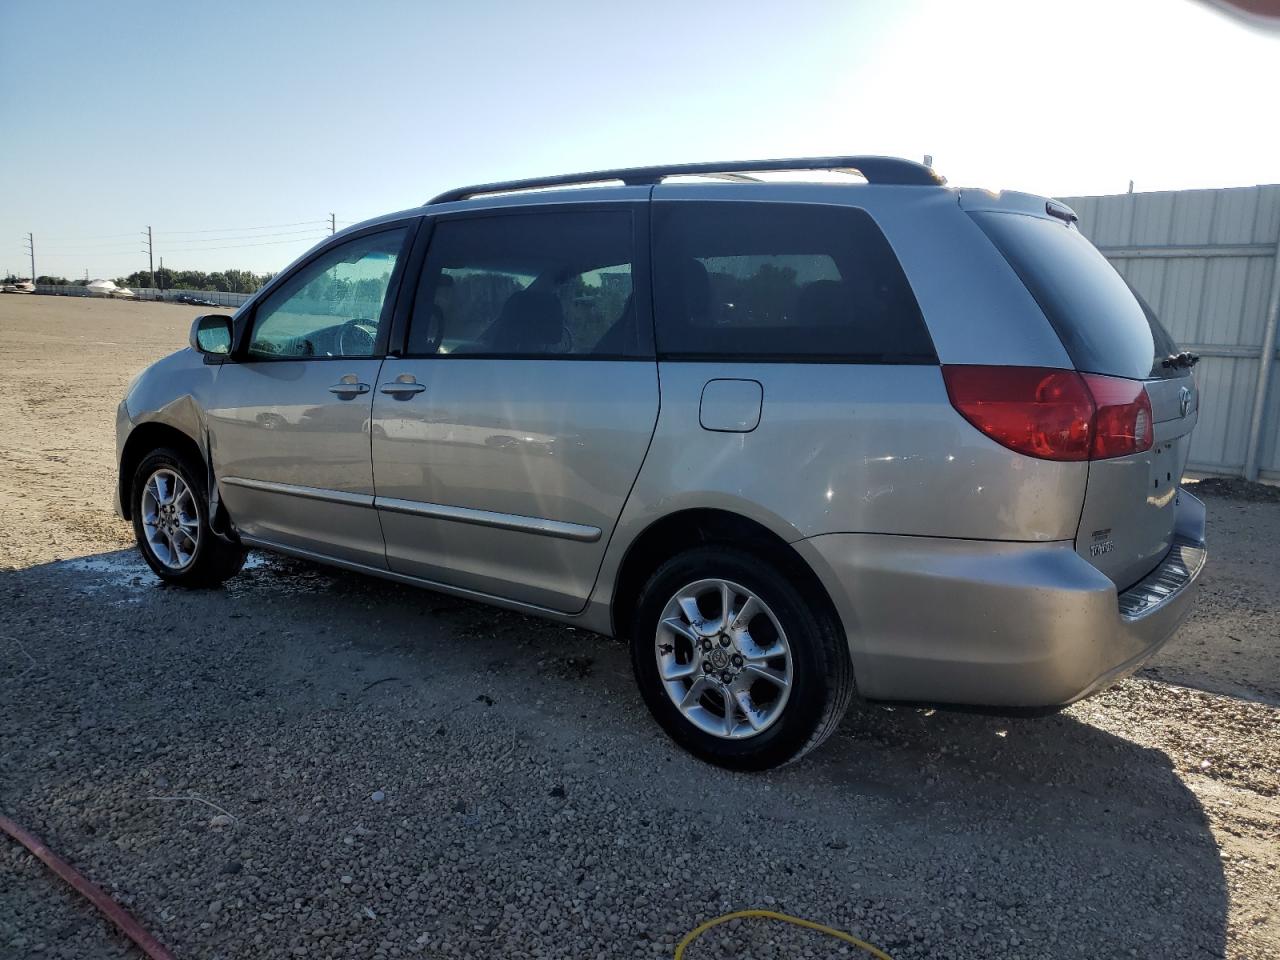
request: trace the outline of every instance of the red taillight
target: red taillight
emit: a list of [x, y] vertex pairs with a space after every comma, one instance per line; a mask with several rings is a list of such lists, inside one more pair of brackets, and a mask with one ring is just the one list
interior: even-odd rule
[[997, 442], [1016, 451], [1042, 459], [1072, 461], [1088, 459], [1090, 446], [1090, 426], [1095, 407], [1081, 377], [1073, 371], [1022, 367], [983, 366], [946, 366], [942, 370], [952, 404], [970, 423]]
[[1084, 373], [1083, 379], [1093, 398], [1096, 408], [1090, 459], [1103, 459], [1120, 457], [1150, 449], [1153, 443], [1152, 410], [1149, 397], [1142, 382]]
[[1079, 461], [1123, 456], [1149, 449], [1152, 442], [1151, 407], [1142, 382], [1040, 367], [967, 366], [944, 366], [943, 375], [952, 405], [976, 428], [1003, 446], [1036, 458], [1060, 461]]

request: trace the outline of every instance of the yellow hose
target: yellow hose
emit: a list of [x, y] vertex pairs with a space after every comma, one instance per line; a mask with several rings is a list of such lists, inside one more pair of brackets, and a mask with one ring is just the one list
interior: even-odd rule
[[704, 922], [685, 935], [676, 948], [673, 960], [683, 960], [685, 951], [697, 938], [714, 927], [735, 919], [760, 918], [779, 921], [819, 932], [859, 948], [879, 960], [893, 960], [888, 954], [878, 948], [847, 933], [815, 922], [768, 910], [751, 909], [729, 913]]

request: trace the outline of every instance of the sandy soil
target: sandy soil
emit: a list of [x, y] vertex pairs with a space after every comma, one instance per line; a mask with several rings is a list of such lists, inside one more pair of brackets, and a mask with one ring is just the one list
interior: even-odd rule
[[[190, 593], [162, 588], [131, 551], [131, 531], [111, 515], [114, 409], [130, 378], [148, 362], [182, 345], [196, 307], [3, 295], [0, 317], [0, 807], [75, 862], [183, 957], [370, 956], [669, 956], [683, 931], [724, 910], [765, 905], [852, 930], [901, 957], [1280, 957], [1280, 653], [1280, 504], [1209, 497], [1211, 562], [1197, 612], [1148, 671], [1055, 717], [1015, 720], [913, 708], [857, 707], [832, 742], [803, 763], [763, 776], [740, 776], [704, 767], [673, 748], [649, 721], [631, 683], [625, 649], [599, 637], [419, 591], [297, 563], [258, 558], [223, 590]], [[0, 844], [0, 956], [129, 957], [129, 947], [31, 858], [8, 842]], [[843, 956], [812, 935], [749, 922], [708, 934], [688, 957]], [[234, 819], [222, 826], [206, 801]]]

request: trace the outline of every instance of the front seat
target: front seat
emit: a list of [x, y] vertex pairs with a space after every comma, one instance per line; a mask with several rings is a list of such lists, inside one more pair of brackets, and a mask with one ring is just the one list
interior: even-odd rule
[[559, 300], [554, 294], [541, 291], [525, 290], [516, 292], [507, 299], [498, 318], [486, 332], [483, 338], [486, 348], [501, 353], [546, 353], [564, 340], [564, 316]]

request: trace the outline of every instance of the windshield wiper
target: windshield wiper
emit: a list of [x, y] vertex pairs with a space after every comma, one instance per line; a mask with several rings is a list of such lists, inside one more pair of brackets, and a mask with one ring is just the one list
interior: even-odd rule
[[1161, 361], [1161, 365], [1166, 368], [1185, 368], [1189, 369], [1195, 366], [1201, 360], [1200, 356], [1189, 351], [1182, 351], [1184, 352], [1169, 355]]

